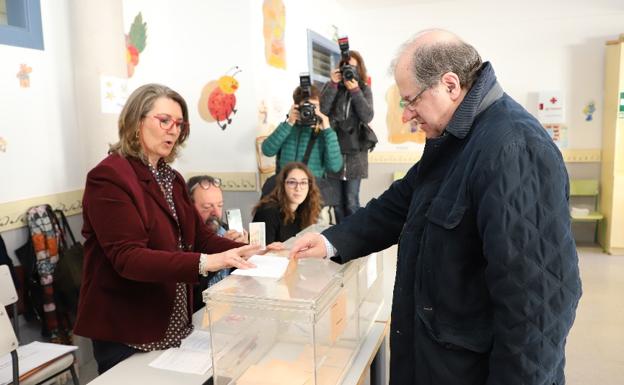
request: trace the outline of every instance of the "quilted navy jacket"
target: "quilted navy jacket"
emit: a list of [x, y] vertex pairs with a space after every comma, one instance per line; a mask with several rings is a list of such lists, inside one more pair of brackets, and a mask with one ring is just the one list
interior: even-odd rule
[[531, 385], [564, 384], [565, 341], [573, 322], [581, 290], [576, 250], [570, 227], [568, 208], [569, 185], [567, 173], [559, 151], [537, 121], [501, 90], [489, 63], [485, 63], [479, 78], [467, 94], [441, 137], [428, 140], [421, 160], [379, 197], [338, 225], [323, 233], [336, 248], [343, 262], [386, 248], [398, 242], [399, 246], [392, 314], [391, 339], [391, 384], [446, 384]]

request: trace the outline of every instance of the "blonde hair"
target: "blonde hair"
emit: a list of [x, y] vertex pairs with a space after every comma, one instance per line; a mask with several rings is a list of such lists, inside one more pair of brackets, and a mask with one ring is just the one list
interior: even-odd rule
[[[129, 97], [120, 114], [118, 121], [118, 127], [119, 141], [110, 145], [108, 153], [115, 153], [125, 157], [133, 157], [145, 159], [145, 155], [142, 148], [139, 138], [139, 127], [142, 120], [154, 106], [156, 100], [162, 97], [170, 99], [174, 101], [180, 105], [183, 115], [183, 120], [188, 123], [188, 110], [186, 102], [180, 94], [166, 86], [152, 83], [144, 85], [136, 89]], [[188, 129], [181, 132], [179, 137], [172, 150], [168, 156], [164, 158], [165, 162], [170, 163], [176, 159], [179, 147], [188, 138], [189, 132]]]

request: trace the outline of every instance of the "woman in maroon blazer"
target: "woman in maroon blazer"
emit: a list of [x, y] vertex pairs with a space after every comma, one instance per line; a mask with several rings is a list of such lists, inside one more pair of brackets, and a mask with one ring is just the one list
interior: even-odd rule
[[259, 250], [257, 246], [247, 246], [218, 236], [203, 223], [189, 198], [182, 176], [169, 166], [189, 134], [187, 102], [176, 92], [158, 84], [149, 84], [139, 88], [130, 96], [119, 117], [119, 141], [110, 147], [109, 156], [88, 173], [83, 200], [85, 255], [78, 313], [74, 333], [93, 339], [94, 353], [100, 374], [137, 351], [149, 351], [177, 346], [192, 330], [191, 318], [192, 284], [198, 282], [200, 274], [205, 276], [226, 267], [246, 268], [254, 266], [245, 260]]

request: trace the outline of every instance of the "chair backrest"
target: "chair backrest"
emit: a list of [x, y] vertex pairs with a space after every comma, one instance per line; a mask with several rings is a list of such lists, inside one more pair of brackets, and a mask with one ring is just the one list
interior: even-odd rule
[[574, 179], [570, 181], [570, 196], [597, 196], [599, 193], [599, 187], [598, 180], [588, 179]]
[[6, 306], [17, 302], [18, 298], [16, 290], [10, 272], [8, 265], [0, 265], [0, 302]]
[[18, 341], [13, 328], [6, 311], [3, 303], [0, 303], [0, 356], [4, 355], [12, 351], [17, 349], [18, 345]]

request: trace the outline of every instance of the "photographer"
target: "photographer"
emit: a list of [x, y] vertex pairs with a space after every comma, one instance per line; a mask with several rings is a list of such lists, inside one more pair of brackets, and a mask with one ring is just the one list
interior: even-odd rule
[[328, 117], [319, 110], [319, 90], [314, 86], [309, 84], [309, 76], [306, 81], [302, 80], [302, 86], [297, 87], [293, 93], [293, 104], [287, 116], [287, 120], [281, 123], [269, 137], [262, 143], [262, 151], [265, 156], [278, 156], [278, 169], [283, 169], [285, 165], [291, 162], [301, 162], [306, 164], [321, 186], [322, 180], [327, 172], [338, 172], [342, 165], [342, 159], [336, 133], [330, 126]]
[[332, 191], [337, 195], [333, 201], [337, 202], [335, 209], [336, 218], [338, 223], [345, 217], [351, 215], [360, 207], [359, 194], [361, 179], [368, 177], [368, 149], [360, 140], [362, 125], [370, 123], [373, 117], [373, 103], [371, 90], [367, 84], [368, 75], [363, 59], [359, 52], [347, 49], [343, 50], [342, 43], [343, 58], [338, 68], [334, 69], [331, 74], [331, 80], [326, 83], [321, 92], [320, 102], [321, 111], [329, 116], [332, 126], [336, 131], [343, 160], [343, 168], [337, 173], [328, 173], [328, 181], [332, 186]]

